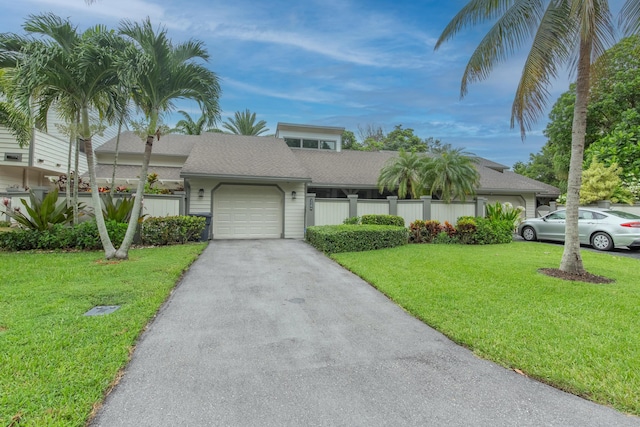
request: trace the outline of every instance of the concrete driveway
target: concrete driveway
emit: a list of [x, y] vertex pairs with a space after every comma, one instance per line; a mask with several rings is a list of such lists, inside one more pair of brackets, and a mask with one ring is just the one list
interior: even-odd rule
[[91, 426], [418, 426], [640, 426], [640, 420], [557, 390], [480, 359], [412, 317], [358, 277], [346, 271], [302, 241], [266, 240], [262, 241], [215, 241], [206, 249], [142, 337], [121, 382], [109, 396]]

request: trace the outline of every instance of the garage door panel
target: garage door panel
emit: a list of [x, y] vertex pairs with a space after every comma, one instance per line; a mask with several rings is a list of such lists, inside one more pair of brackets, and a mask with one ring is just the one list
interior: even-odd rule
[[283, 210], [283, 194], [278, 188], [267, 186], [244, 186], [224, 185], [214, 192], [214, 213], [213, 217], [214, 239], [268, 238], [280, 238], [282, 234]]

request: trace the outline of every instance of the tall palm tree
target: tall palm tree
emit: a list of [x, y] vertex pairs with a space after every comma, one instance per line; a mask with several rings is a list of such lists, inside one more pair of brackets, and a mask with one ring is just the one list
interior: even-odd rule
[[[568, 178], [567, 202], [566, 237], [560, 270], [571, 273], [583, 273], [584, 269], [580, 251], [578, 228], [578, 209], [585, 136], [591, 65], [613, 41], [614, 30], [608, 0], [471, 0], [452, 20], [444, 30], [436, 44], [436, 49], [464, 28], [486, 21], [496, 21], [471, 56], [463, 75], [460, 95], [465, 96], [469, 84], [486, 78], [497, 64], [503, 61], [525, 43], [532, 40], [532, 44], [525, 63], [512, 108], [511, 125], [518, 123], [523, 139], [525, 133], [543, 112], [548, 99], [551, 78], [556, 77], [560, 66], [569, 64], [576, 73], [576, 95], [572, 131], [571, 157]], [[628, 33], [638, 32], [640, 24], [640, 0], [627, 0], [621, 12], [621, 22]]]
[[424, 187], [422, 183], [424, 170], [425, 156], [414, 152], [408, 152], [400, 150], [397, 157], [390, 158], [381, 169], [377, 184], [381, 193], [383, 192], [385, 188], [389, 191], [397, 191], [398, 197], [402, 199], [406, 198], [407, 194], [410, 194], [412, 198], [417, 199], [424, 194]]
[[[105, 111], [104, 107], [112, 102], [115, 96], [114, 90], [118, 82], [117, 54], [123, 49], [123, 41], [102, 26], [95, 26], [81, 33], [67, 20], [52, 14], [45, 14], [30, 17], [23, 26], [29, 36], [38, 35], [40, 39], [24, 38], [13, 35], [4, 35], [0, 39], [0, 57], [6, 58], [12, 56], [16, 59], [15, 77], [16, 97], [20, 102], [23, 111], [30, 111], [32, 105], [36, 105], [35, 120], [45, 124], [47, 113], [53, 105], [63, 105], [62, 111], [68, 123], [74, 123], [79, 116], [78, 138], [84, 143], [90, 177], [93, 206], [101, 206], [95, 173], [92, 137], [89, 114], [90, 109]], [[116, 251], [108, 235], [101, 209], [94, 209], [98, 228], [106, 259], [113, 257]]]
[[449, 204], [455, 198], [465, 200], [467, 196], [475, 194], [475, 189], [479, 181], [479, 174], [474, 164], [476, 161], [472, 154], [465, 152], [463, 148], [452, 148], [450, 144], [446, 144], [431, 149], [431, 155], [425, 158], [422, 185], [429, 190], [430, 194], [434, 194]]
[[223, 127], [228, 130], [233, 134], [244, 135], [257, 136], [268, 131], [266, 127], [266, 121], [262, 120], [256, 123], [256, 113], [251, 113], [249, 109], [247, 109], [243, 112], [235, 112], [234, 118], [230, 119], [223, 123]]
[[11, 80], [5, 74], [6, 70], [0, 69], [0, 125], [5, 126], [14, 136], [19, 143], [20, 147], [24, 147], [29, 144], [31, 136], [31, 130], [28, 113], [22, 111], [17, 107], [12, 99], [11, 84]]
[[182, 110], [176, 111], [181, 114], [185, 118], [177, 121], [175, 128], [171, 129], [170, 132], [175, 133], [179, 133], [189, 135], [200, 135], [204, 132], [220, 132], [219, 130], [207, 126], [207, 122], [209, 122], [209, 118], [207, 118], [203, 113], [197, 121], [194, 121], [188, 113]]
[[[136, 48], [126, 51], [131, 66], [124, 68], [128, 70], [127, 79], [132, 88], [132, 101], [145, 115], [146, 139], [140, 177], [146, 177], [155, 139], [160, 137], [159, 124], [160, 115], [173, 109], [173, 102], [179, 99], [189, 99], [197, 101], [203, 113], [208, 119], [207, 125], [213, 125], [219, 116], [219, 106], [218, 101], [221, 90], [216, 74], [195, 61], [200, 59], [207, 60], [209, 56], [201, 41], [190, 40], [174, 46], [167, 37], [167, 32], [165, 27], [155, 31], [148, 17], [143, 23], [136, 23], [126, 20], [120, 24], [120, 34], [129, 39]], [[130, 222], [123, 242], [116, 254], [117, 258], [126, 259], [137, 227], [137, 222], [140, 214], [142, 197], [136, 197], [133, 208]], [[145, 180], [140, 178], [137, 188], [137, 195], [143, 194]]]

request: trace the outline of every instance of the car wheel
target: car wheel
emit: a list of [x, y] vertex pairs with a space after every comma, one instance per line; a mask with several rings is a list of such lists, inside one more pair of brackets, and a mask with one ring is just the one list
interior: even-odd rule
[[607, 234], [603, 232], [597, 232], [592, 236], [591, 241], [592, 246], [596, 249], [602, 251], [607, 251], [611, 250], [614, 246], [612, 238]]
[[536, 234], [535, 230], [531, 227], [527, 226], [522, 229], [522, 237], [527, 241], [535, 241], [537, 237]]

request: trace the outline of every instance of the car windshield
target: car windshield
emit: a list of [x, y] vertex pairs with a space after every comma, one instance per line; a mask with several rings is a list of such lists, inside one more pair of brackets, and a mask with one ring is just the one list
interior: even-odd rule
[[630, 213], [622, 211], [606, 210], [608, 211], [603, 211], [604, 213], [615, 216], [625, 219], [640, 219], [640, 216]]

